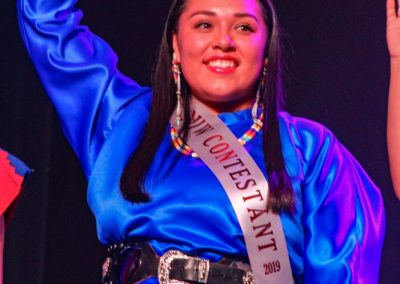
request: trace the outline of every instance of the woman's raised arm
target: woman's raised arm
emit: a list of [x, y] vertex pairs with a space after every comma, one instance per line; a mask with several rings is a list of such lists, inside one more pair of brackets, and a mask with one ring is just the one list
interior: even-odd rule
[[[77, 154], [83, 165], [86, 175], [90, 174], [94, 162], [100, 149], [112, 128], [114, 123], [120, 116], [127, 103], [143, 94], [148, 93], [149, 89], [142, 88], [133, 81], [120, 73], [117, 68], [117, 56], [105, 41], [95, 35], [86, 27], [79, 24], [83, 15], [81, 11], [75, 8], [76, 0], [18, 0], [18, 17], [23, 40], [36, 68], [42, 82], [58, 112], [66, 136]], [[148, 105], [149, 96], [142, 96], [143, 100], [137, 101]]]
[[396, 11], [395, 1], [399, 0], [387, 0], [387, 38], [390, 57], [391, 72], [389, 92], [388, 117], [387, 139], [391, 173], [396, 195], [400, 200], [400, 14], [398, 10], [396, 14]]

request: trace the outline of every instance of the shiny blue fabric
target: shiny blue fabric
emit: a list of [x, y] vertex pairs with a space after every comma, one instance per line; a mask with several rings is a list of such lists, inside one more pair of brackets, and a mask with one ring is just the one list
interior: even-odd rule
[[[167, 129], [145, 181], [145, 186], [152, 198], [151, 202], [139, 205], [130, 203], [122, 198], [118, 185], [121, 174], [129, 156], [136, 148], [142, 136], [148, 115], [152, 89], [142, 87], [119, 72], [116, 66], [117, 57], [108, 45], [79, 23], [83, 13], [74, 8], [75, 0], [18, 0], [19, 21], [24, 42], [42, 81], [59, 114], [65, 134], [80, 160], [89, 181], [87, 196], [89, 205], [96, 219], [99, 240], [106, 245], [128, 239], [149, 241], [159, 254], [171, 249], [177, 249], [213, 260], [217, 260], [224, 256], [247, 260], [245, 244], [237, 219], [226, 195], [215, 176], [200, 160], [185, 156], [173, 149]], [[293, 272], [297, 283], [377, 283], [381, 251], [385, 229], [384, 210], [380, 192], [353, 157], [326, 128], [312, 121], [295, 117], [283, 112], [279, 115], [284, 159], [296, 194], [297, 210], [294, 215], [281, 214], [281, 217]], [[252, 123], [250, 110], [233, 113], [224, 113], [219, 116], [237, 136], [242, 135]], [[245, 147], [264, 173], [262, 132]], [[158, 283], [154, 278], [145, 283]]]

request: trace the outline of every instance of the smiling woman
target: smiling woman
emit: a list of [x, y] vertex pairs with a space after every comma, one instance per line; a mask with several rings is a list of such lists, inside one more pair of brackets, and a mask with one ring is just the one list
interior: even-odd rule
[[109, 46], [86, 28], [78, 25], [83, 13], [74, 7], [75, 0], [18, 0], [20, 26], [25, 44], [50, 97], [59, 113], [65, 133], [81, 162], [89, 180], [88, 203], [96, 219], [99, 240], [108, 247], [109, 256], [103, 266], [103, 283], [223, 283], [377, 283], [385, 220], [380, 192], [353, 157], [328, 129], [317, 123], [283, 112], [284, 93], [279, 23], [272, 3], [268, 0], [174, 0], [167, 18], [153, 77], [153, 88], [143, 87], [120, 73], [117, 67], [117, 57]]

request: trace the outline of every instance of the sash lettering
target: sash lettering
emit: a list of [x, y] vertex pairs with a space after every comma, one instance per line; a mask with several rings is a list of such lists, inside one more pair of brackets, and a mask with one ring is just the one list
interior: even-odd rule
[[[293, 281], [286, 244], [279, 216], [266, 211], [268, 192], [268, 184], [264, 175], [246, 150], [223, 122], [217, 116], [213, 114], [201, 103], [197, 99], [192, 99], [192, 118], [186, 143], [193, 149], [216, 176], [224, 188], [230, 200], [243, 232], [255, 282], [256, 284], [280, 283], [291, 284]], [[175, 120], [171, 119], [173, 125]]]

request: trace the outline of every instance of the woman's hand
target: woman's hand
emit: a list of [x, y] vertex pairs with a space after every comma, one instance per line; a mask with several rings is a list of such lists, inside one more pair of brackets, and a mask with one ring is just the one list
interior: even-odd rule
[[400, 8], [397, 12], [395, 2], [397, 1], [398, 4], [400, 4], [400, 0], [387, 0], [387, 40], [389, 52], [392, 59], [396, 59], [400, 60]]

